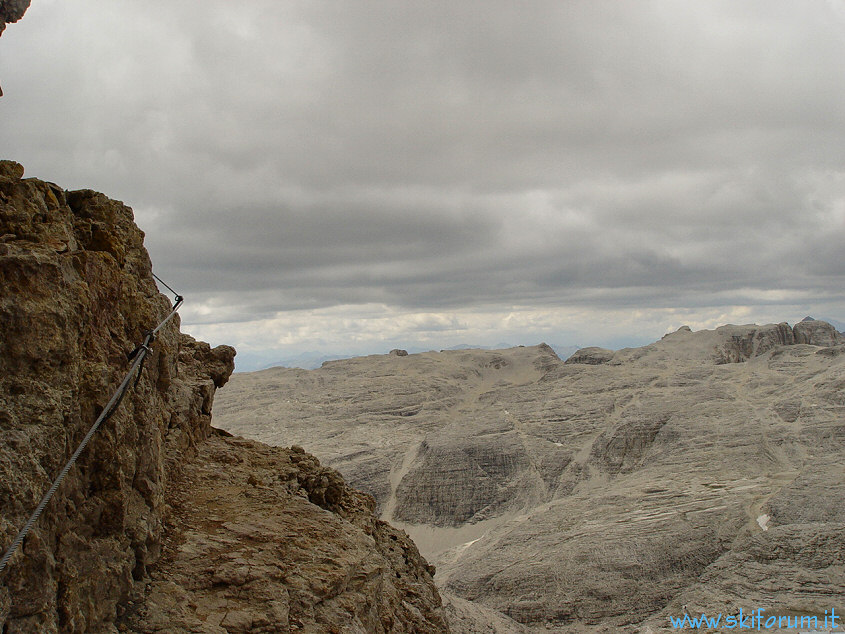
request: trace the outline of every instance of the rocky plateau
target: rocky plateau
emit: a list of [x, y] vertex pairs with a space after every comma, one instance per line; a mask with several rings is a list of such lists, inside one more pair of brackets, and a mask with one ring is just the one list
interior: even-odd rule
[[766, 608], [768, 615], [824, 615], [826, 609], [844, 613], [845, 581], [845, 337], [826, 322], [807, 320], [796, 324], [732, 325], [694, 332], [684, 327], [645, 347], [615, 351], [587, 347], [563, 362], [548, 346], [381, 355], [328, 362], [315, 371], [275, 368], [253, 373], [235, 373], [215, 407], [216, 424], [230, 432], [278, 446], [299, 445], [338, 470], [352, 485], [375, 496], [382, 519], [406, 530], [433, 564], [453, 631], [482, 632], [673, 632], [668, 616]]

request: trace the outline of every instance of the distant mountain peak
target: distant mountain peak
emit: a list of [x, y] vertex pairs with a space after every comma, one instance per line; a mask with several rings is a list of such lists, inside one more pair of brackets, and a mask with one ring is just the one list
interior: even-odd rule
[[813, 317], [809, 316], [807, 316], [800, 321], [805, 322], [816, 321]]

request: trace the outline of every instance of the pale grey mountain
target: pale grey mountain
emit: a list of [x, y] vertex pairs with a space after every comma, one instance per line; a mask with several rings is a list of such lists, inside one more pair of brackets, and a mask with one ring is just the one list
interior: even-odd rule
[[236, 375], [215, 402], [215, 422], [227, 430], [278, 445], [300, 444], [377, 499], [381, 516], [407, 531], [432, 563], [455, 631], [672, 631], [668, 616], [706, 611], [728, 614], [763, 606], [770, 614], [822, 615], [845, 597], [845, 470], [845, 338], [828, 323], [815, 320], [795, 324], [744, 325], [694, 332], [685, 326], [648, 346], [619, 350], [585, 349], [563, 362], [547, 344], [493, 351], [468, 350], [373, 356], [330, 362], [315, 371], [279, 369]]
[[[841, 333], [845, 332], [845, 322], [844, 322], [827, 317], [825, 317], [820, 320], [828, 323], [832, 325], [835, 329]], [[801, 321], [815, 321], [814, 317], [808, 316]]]
[[[480, 350], [486, 350], [507, 349], [517, 347], [525, 347], [503, 342], [492, 346], [487, 346], [466, 344], [462, 344], [444, 349], [449, 351], [479, 349]], [[554, 350], [555, 354], [561, 359], [566, 359], [582, 348], [576, 345], [552, 344], [546, 344]], [[417, 352], [422, 352], [422, 350], [417, 350]]]
[[[328, 354], [322, 351], [308, 351], [284, 356], [277, 351], [273, 353], [265, 352], [261, 353], [239, 352], [236, 368], [239, 372], [257, 371], [276, 367], [295, 368], [310, 370], [320, 368], [324, 362], [366, 356], [361, 353], [354, 353]], [[501, 343], [493, 347], [467, 344], [460, 344], [446, 349], [448, 350], [489, 349], [498, 349], [516, 347], [508, 343]], [[565, 359], [578, 350], [580, 346], [550, 344], [561, 359]], [[430, 351], [429, 349], [417, 346], [405, 346], [401, 348], [411, 353], [420, 353]]]
[[845, 322], [829, 318], [823, 318], [822, 321], [826, 321], [835, 327], [837, 331], [841, 333], [845, 333]]
[[346, 358], [350, 358], [353, 355], [329, 355], [318, 352], [304, 352], [297, 355], [280, 359], [266, 364], [262, 369], [268, 369], [274, 367], [301, 368], [302, 369], [318, 369], [324, 362]]

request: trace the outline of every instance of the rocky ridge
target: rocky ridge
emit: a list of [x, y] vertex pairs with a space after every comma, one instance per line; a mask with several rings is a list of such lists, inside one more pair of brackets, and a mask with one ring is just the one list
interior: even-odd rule
[[[98, 431], [0, 578], [0, 629], [6, 634], [30, 632], [116, 632], [118, 627], [135, 631], [200, 632], [278, 631], [286, 625], [292, 631], [446, 631], [430, 570], [406, 535], [375, 519], [372, 499], [349, 488], [338, 475], [301, 451], [271, 449], [255, 443], [212, 434], [211, 413], [215, 390], [226, 383], [233, 369], [234, 350], [226, 345], [214, 348], [180, 333], [178, 315], [159, 332], [138, 379], [117, 410]], [[0, 161], [0, 324], [0, 539], [7, 546], [102, 409], [129, 366], [128, 354], [172, 307], [154, 282], [142, 232], [135, 226], [131, 209], [94, 191], [66, 191], [54, 184], [23, 177], [23, 167], [11, 161]], [[195, 597], [185, 604], [173, 604], [173, 597]]]
[[824, 321], [733, 326], [695, 332], [685, 327], [646, 347], [615, 351], [587, 349], [562, 362], [545, 345], [496, 351], [471, 350], [423, 353], [401, 357], [387, 355], [330, 362], [315, 371], [276, 369], [235, 375], [216, 408], [219, 426], [273, 444], [301, 444], [379, 500], [381, 516], [406, 530], [437, 569], [435, 578], [446, 601], [453, 631], [672, 631], [668, 616], [713, 611], [728, 614], [763, 606], [770, 614], [822, 615], [845, 597], [845, 518], [842, 514], [845, 443], [845, 337]]

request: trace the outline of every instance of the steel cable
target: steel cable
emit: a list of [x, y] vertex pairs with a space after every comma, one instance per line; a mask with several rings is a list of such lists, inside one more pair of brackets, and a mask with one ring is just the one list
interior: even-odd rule
[[[26, 523], [14, 539], [0, 561], [0, 574], [5, 569], [7, 564], [37, 520], [69, 471], [89, 442], [91, 438], [103, 422], [109, 418], [116, 410], [126, 393], [133, 374], [142, 365], [147, 354], [151, 351], [149, 347], [156, 335], [167, 322], [174, 316], [185, 299], [154, 274], [152, 275], [175, 295], [175, 304], [170, 313], [152, 330], [146, 333], [144, 341], [128, 356], [133, 362], [121, 383], [82, 441], [63, 468]], [[140, 369], [137, 377], [140, 379]]]

